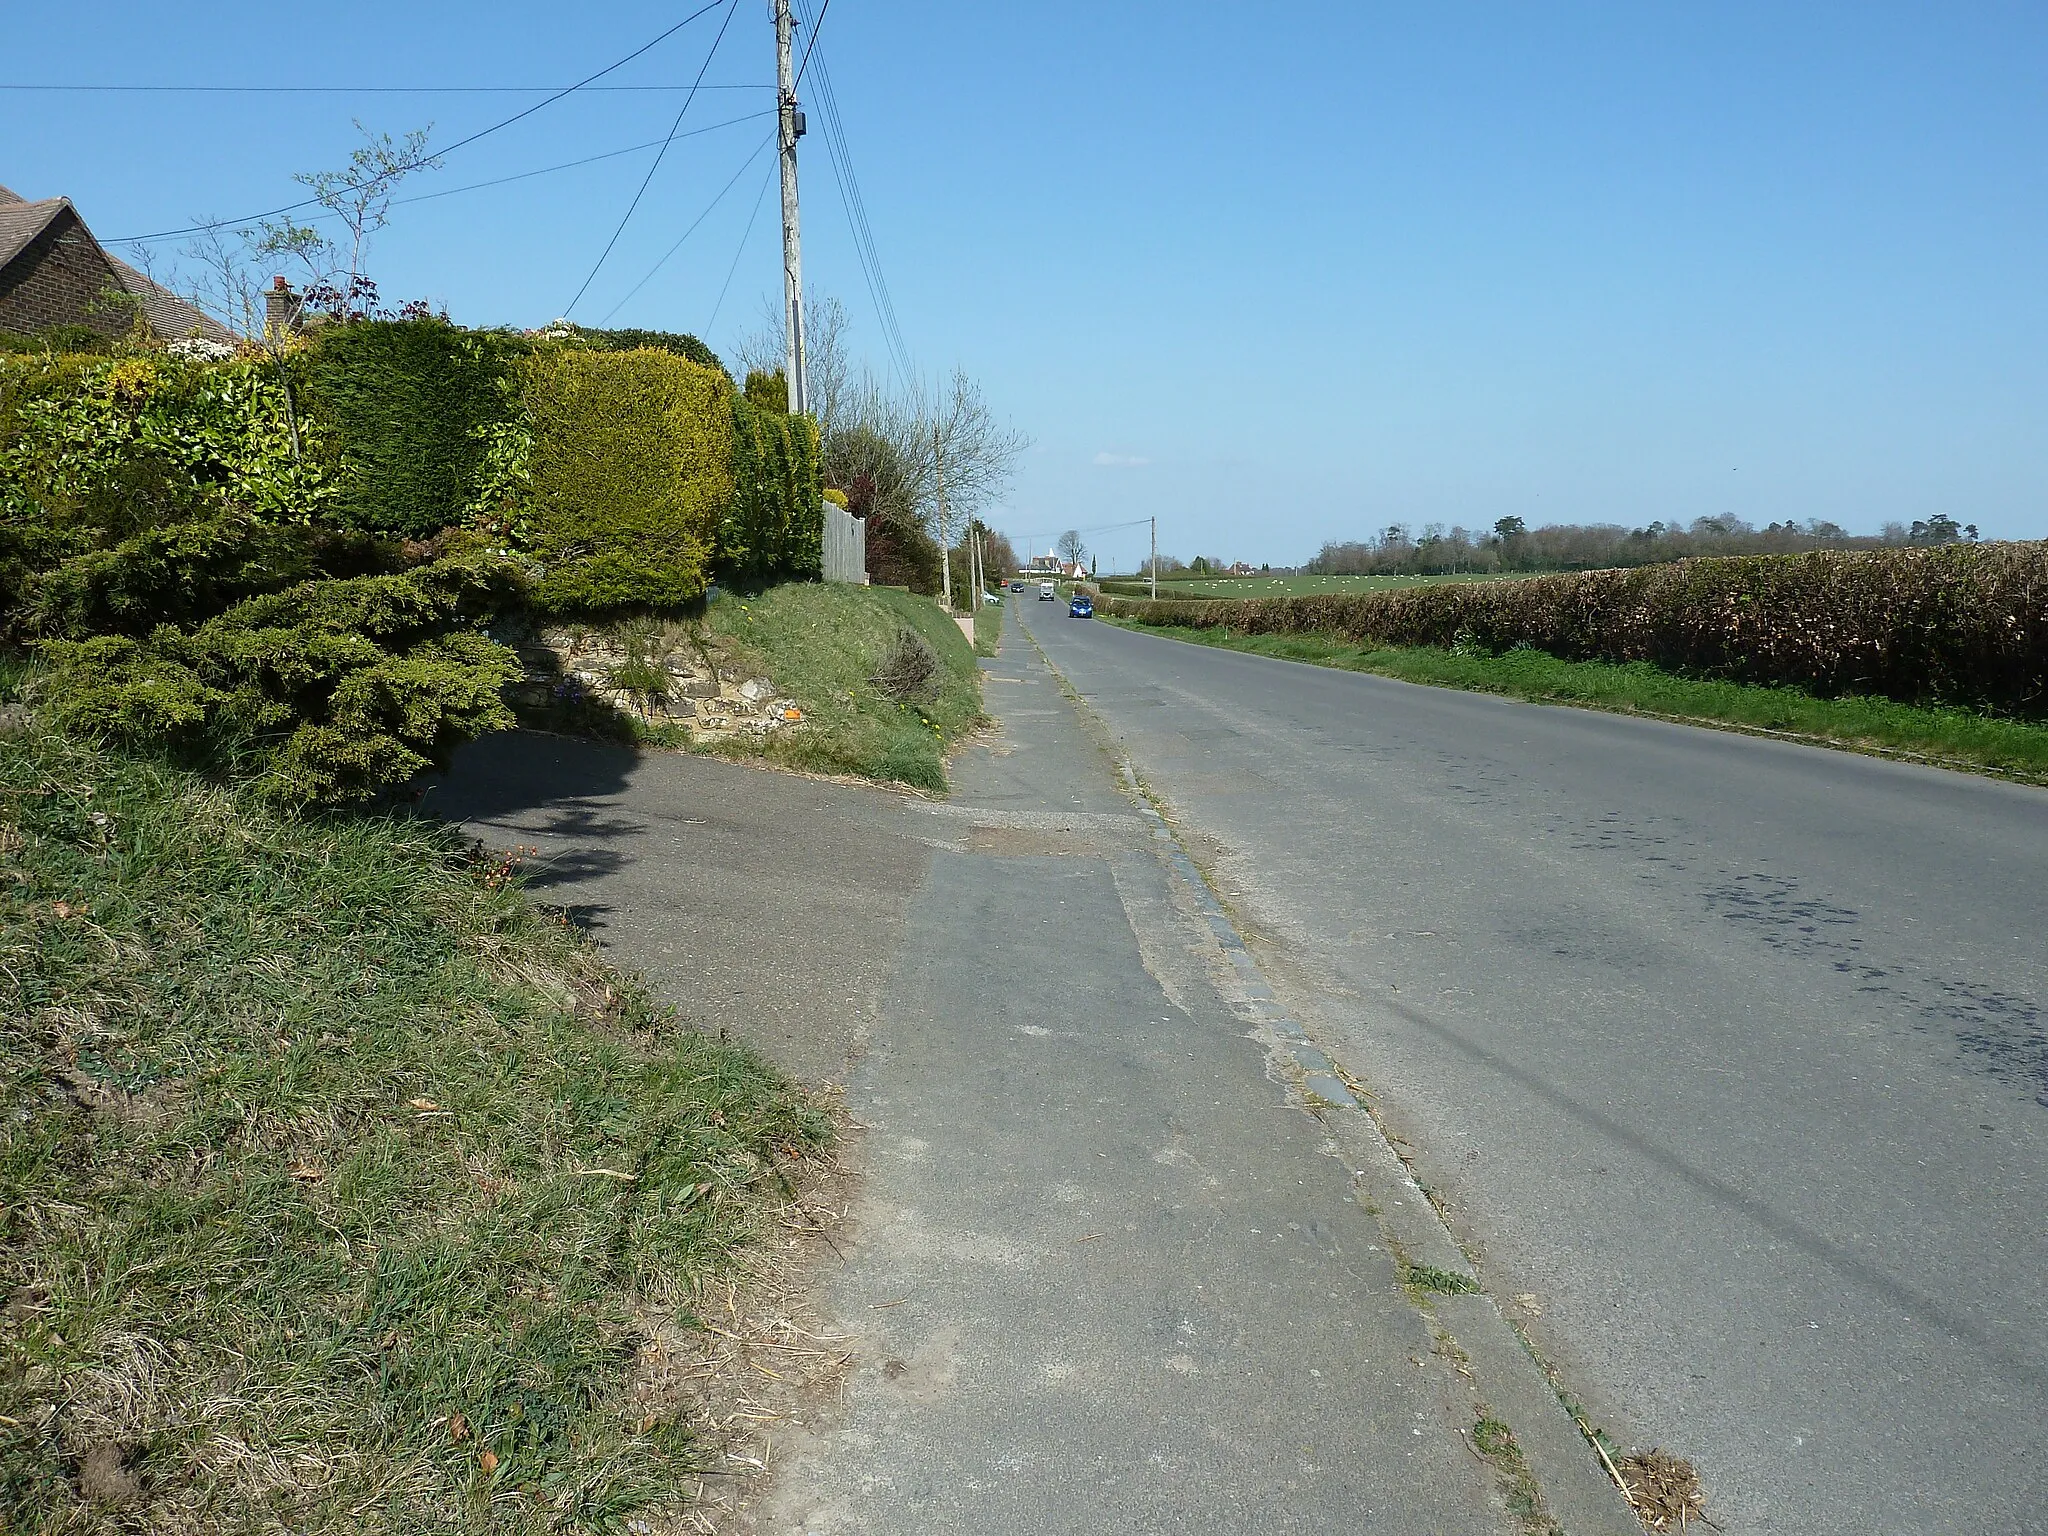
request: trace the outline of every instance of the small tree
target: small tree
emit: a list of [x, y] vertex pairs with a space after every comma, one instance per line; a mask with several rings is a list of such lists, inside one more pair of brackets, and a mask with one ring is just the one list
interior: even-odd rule
[[316, 202], [345, 225], [346, 239], [335, 242], [310, 226], [297, 225], [288, 219], [259, 224], [251, 250], [258, 256], [291, 258], [300, 267], [306, 283], [305, 304], [343, 319], [365, 318], [378, 310], [377, 287], [364, 270], [370, 242], [388, 223], [392, 195], [399, 182], [415, 171], [439, 168], [441, 159], [426, 152], [431, 127], [412, 130], [397, 142], [387, 133], [373, 134], [357, 120], [356, 125], [366, 142], [351, 153], [349, 165], [341, 170], [296, 174], [294, 179], [311, 191]]
[[1063, 563], [1069, 567], [1084, 563], [1087, 555], [1086, 547], [1076, 530], [1067, 530], [1060, 535], [1055, 547]]

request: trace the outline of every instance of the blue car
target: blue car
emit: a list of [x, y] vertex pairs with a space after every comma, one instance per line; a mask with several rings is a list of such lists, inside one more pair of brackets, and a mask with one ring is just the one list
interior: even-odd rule
[[1092, 597], [1086, 593], [1077, 592], [1071, 599], [1069, 613], [1070, 617], [1087, 618], [1092, 617]]

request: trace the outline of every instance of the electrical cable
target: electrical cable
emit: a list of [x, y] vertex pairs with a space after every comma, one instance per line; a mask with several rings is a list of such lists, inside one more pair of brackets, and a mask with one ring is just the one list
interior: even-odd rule
[[726, 16], [698, 73], [697, 78], [678, 113], [666, 139], [607, 244], [563, 314], [570, 315], [611, 253], [665, 157], [667, 149], [677, 135], [681, 123], [696, 95], [696, 87], [708, 70], [736, 11], [739, 0], [729, 0]]
[[846, 137], [827, 58], [819, 54], [819, 99], [826, 110], [827, 140], [848, 218], [871, 290], [895, 368], [907, 388], [916, 372], [901, 330]]
[[811, 37], [793, 82], [792, 91], [800, 87], [809, 65], [811, 53], [815, 48], [818, 36], [832, 0], [824, 0], [814, 22], [809, 24]]
[[[544, 175], [638, 152], [659, 145], [662, 141], [650, 140], [642, 143], [560, 164], [489, 180], [393, 200], [392, 206], [404, 206]], [[701, 136], [732, 126], [775, 115], [775, 109], [767, 109], [680, 134], [678, 138]], [[322, 214], [309, 216], [310, 221], [339, 215]]]
[[[671, 92], [689, 89], [681, 85], [645, 84], [590, 86], [587, 82], [572, 87], [534, 86], [387, 86], [157, 85], [0, 83], [0, 92], [155, 93], [204, 94], [324, 94], [347, 95], [382, 94], [563, 94], [582, 89], [598, 92]], [[703, 84], [704, 91], [776, 90], [774, 83]]]
[[755, 204], [710, 318], [702, 334], [709, 336], [713, 329], [749, 241], [767, 192], [774, 179], [775, 167], [771, 164], [768, 174], [764, 176]]
[[[905, 387], [910, 387], [915, 371], [890, 294], [848, 146], [826, 55], [820, 51], [816, 56], [820, 72], [818, 99], [824, 110], [827, 147], [860, 266], [873, 303], [892, 367]], [[818, 27], [805, 15], [812, 34], [806, 57], [806, 70], [819, 41]], [[803, 0], [797, 0], [800, 13], [809, 11]]]
[[[687, 25], [716, 8], [718, 0], [711, 1], [631, 53], [571, 86], [565, 88], [507, 118], [403, 168], [408, 171], [430, 159], [438, 159], [514, 124], [613, 72], [642, 55]], [[308, 198], [264, 213], [131, 237], [119, 237], [101, 243], [130, 244], [206, 232], [230, 225], [246, 224], [315, 205], [320, 199]]]
[[642, 279], [618, 301], [604, 317], [606, 322], [650, 281], [725, 197], [765, 149], [773, 145], [774, 137], [773, 133], [759, 145], [672, 246], [657, 261]]

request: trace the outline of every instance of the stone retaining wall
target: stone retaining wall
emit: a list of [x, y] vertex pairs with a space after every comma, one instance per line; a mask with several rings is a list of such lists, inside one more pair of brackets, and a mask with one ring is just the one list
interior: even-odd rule
[[[506, 639], [526, 666], [526, 676], [512, 687], [509, 703], [535, 712], [591, 700], [651, 725], [686, 726], [694, 735], [710, 737], [756, 735], [802, 726], [803, 712], [768, 678], [741, 667], [714, 639], [679, 626], [652, 626], [643, 631], [565, 625]], [[660, 688], [626, 686], [665, 678]], [[644, 667], [647, 677], [634, 677]]]

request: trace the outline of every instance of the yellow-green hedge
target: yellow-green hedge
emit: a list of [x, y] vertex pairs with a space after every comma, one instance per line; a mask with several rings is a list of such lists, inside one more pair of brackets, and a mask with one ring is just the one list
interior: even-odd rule
[[676, 605], [699, 597], [708, 585], [722, 515], [733, 502], [731, 385], [720, 372], [664, 350], [597, 351], [547, 348], [519, 364], [519, 386], [531, 431], [524, 518], [532, 552], [542, 567], [532, 600], [538, 607], [559, 612]]

